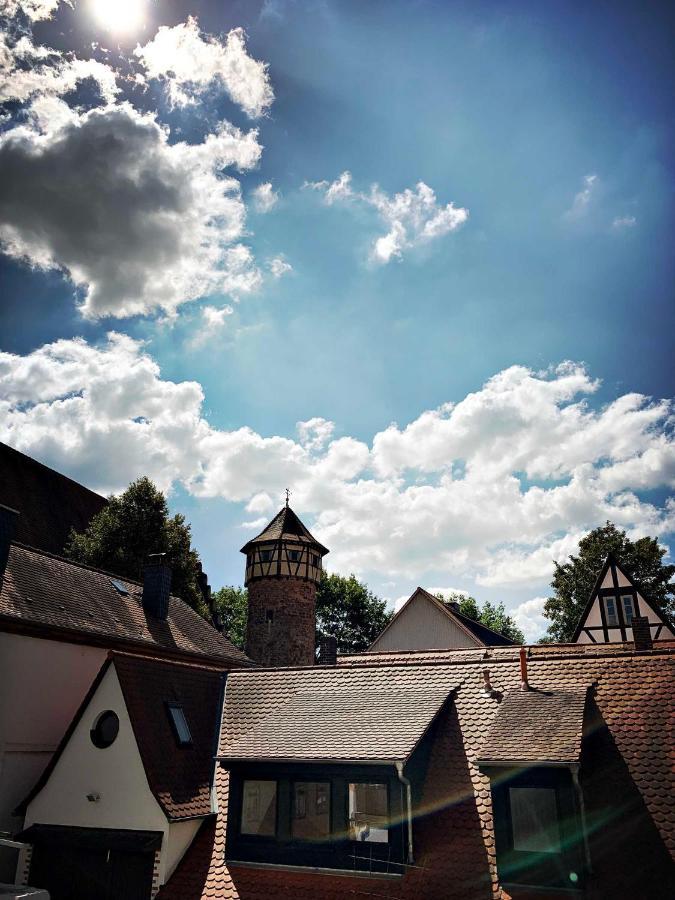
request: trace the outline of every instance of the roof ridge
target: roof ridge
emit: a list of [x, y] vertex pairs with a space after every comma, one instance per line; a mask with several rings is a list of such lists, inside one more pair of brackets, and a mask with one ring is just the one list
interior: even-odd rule
[[155, 656], [147, 653], [135, 653], [122, 650], [110, 649], [107, 655], [113, 662], [118, 659], [126, 660], [135, 662], [139, 660], [155, 663], [194, 669], [201, 669], [212, 672], [223, 673], [229, 671], [225, 666], [221, 666], [215, 663], [210, 663], [205, 662], [173, 659]]
[[137, 586], [142, 587], [142, 582], [122, 574], [113, 572], [90, 565], [46, 550], [16, 541], [12, 541], [10, 545], [25, 550], [59, 561], [112, 578], [116, 578]]
[[32, 464], [44, 469], [64, 480], [69, 482], [103, 500], [108, 503], [108, 498], [78, 481], [29, 455], [5, 442], [0, 442], [0, 444], [14, 453], [30, 461]]

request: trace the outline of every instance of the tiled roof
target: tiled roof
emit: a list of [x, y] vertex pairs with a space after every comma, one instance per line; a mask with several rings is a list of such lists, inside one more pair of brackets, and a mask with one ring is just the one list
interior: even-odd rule
[[[489, 779], [476, 764], [500, 706], [500, 698], [520, 689], [519, 647], [482, 650], [368, 654], [340, 659], [340, 665], [367, 680], [368, 670], [375, 680], [378, 672], [409, 668], [433, 684], [435, 670], [447, 670], [443, 677], [458, 685], [440, 718], [421, 801], [424, 814], [415, 825], [415, 863], [401, 880], [387, 882], [268, 870], [237, 868], [228, 871], [224, 851], [228, 773], [218, 772], [219, 812], [217, 821], [204, 826], [167, 885], [162, 888], [157, 900], [197, 900], [219, 898], [252, 900], [314, 898], [341, 900], [350, 894], [400, 900], [446, 900], [501, 896], [497, 874]], [[584, 791], [596, 792], [595, 802], [610, 802], [641, 804], [650, 829], [655, 826], [667, 849], [675, 856], [675, 768], [673, 754], [675, 652], [667, 648], [635, 654], [631, 645], [592, 647], [581, 645], [543, 645], [528, 648], [529, 683], [535, 690], [580, 695], [593, 684], [589, 699], [608, 735], [589, 751], [582, 751], [582, 772], [590, 779]], [[635, 853], [626, 855], [626, 867], [614, 855], [593, 857], [600, 892], [592, 897], [655, 896], [644, 892], [647, 872], [635, 870]], [[606, 821], [595, 837], [612, 841], [625, 831], [622, 819]], [[275, 686], [286, 671], [292, 680], [294, 670], [230, 674], [231, 680], [260, 676]], [[483, 670], [489, 667], [494, 696], [484, 692]], [[268, 689], [258, 680], [263, 708], [270, 702]]]
[[434, 671], [400, 667], [352, 670], [328, 666], [299, 669], [261, 670], [231, 674], [226, 688], [220, 749], [220, 756], [233, 759], [350, 760], [369, 761], [407, 759], [457, 683], [457, 674], [440, 665]]
[[510, 692], [505, 696], [478, 756], [481, 761], [500, 762], [512, 762], [516, 761], [578, 763], [580, 758], [587, 690], [561, 691], [520, 690]]
[[0, 503], [19, 511], [15, 534], [15, 541], [55, 553], [63, 553], [71, 528], [80, 531], [85, 530], [93, 516], [108, 504], [106, 499], [65, 476], [0, 442]]
[[73, 639], [117, 649], [140, 649], [166, 656], [199, 657], [230, 664], [248, 664], [247, 657], [184, 602], [171, 596], [167, 621], [155, 619], [146, 614], [141, 604], [142, 586], [125, 579], [117, 579], [128, 592], [123, 595], [113, 586], [110, 575], [40, 551], [14, 544], [11, 548], [0, 592], [0, 628], [9, 628], [47, 636]]
[[314, 538], [306, 527], [290, 507], [284, 506], [263, 530], [243, 547], [241, 552], [246, 553], [252, 544], [265, 543], [282, 540], [311, 544], [324, 555], [330, 552]]
[[[178, 664], [135, 656], [112, 654], [150, 788], [168, 818], [172, 820], [208, 815], [212, 812], [210, 791], [213, 772], [213, 757], [216, 748], [223, 675], [222, 670], [203, 666]], [[192, 746], [179, 746], [169, 720], [167, 702], [181, 705], [192, 739]]]
[[[58, 761], [110, 665], [115, 667], [150, 789], [170, 821], [212, 814], [211, 793], [212, 777], [224, 673], [222, 669], [200, 665], [174, 663], [136, 655], [110, 653], [39, 779], [17, 810], [23, 812], [47, 783]], [[176, 703], [181, 706], [193, 740], [190, 746], [179, 746], [169, 719], [167, 703]]]

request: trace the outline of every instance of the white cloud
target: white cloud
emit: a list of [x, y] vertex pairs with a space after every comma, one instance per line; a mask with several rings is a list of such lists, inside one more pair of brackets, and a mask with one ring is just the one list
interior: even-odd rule
[[278, 192], [274, 191], [271, 182], [266, 182], [259, 185], [251, 191], [254, 207], [257, 212], [265, 214], [272, 210], [277, 204], [279, 200], [279, 196]]
[[244, 234], [245, 212], [238, 181], [221, 173], [226, 166], [249, 169], [257, 164], [261, 151], [255, 130], [245, 133], [224, 121], [199, 144], [170, 143], [168, 132], [151, 114], [141, 114], [126, 103], [51, 120], [48, 132], [41, 132], [39, 119], [7, 131], [0, 138], [0, 235], [5, 252], [43, 268], [56, 267], [65, 270], [83, 293], [82, 312], [86, 317], [142, 315], [159, 309], [171, 314], [184, 302], [215, 292], [238, 294], [254, 290], [262, 280], [249, 248], [239, 243]]
[[[194, 382], [168, 382], [138, 341], [113, 333], [106, 344], [94, 347], [81, 340], [61, 340], [22, 356], [0, 353], [0, 439], [101, 490], [118, 490], [144, 472], [166, 489], [179, 484], [199, 497], [220, 497], [247, 504], [247, 512], [257, 522], [280, 504], [286, 485], [293, 490], [293, 504], [331, 552], [332, 568], [435, 584], [469, 583], [526, 587], [549, 581], [555, 559], [565, 559], [586, 531], [609, 519], [635, 536], [643, 534], [662, 536], [675, 530], [675, 502], [639, 494], [643, 487], [671, 490], [675, 482], [671, 404], [630, 393], [595, 411], [587, 404], [597, 385], [581, 367], [569, 364], [542, 373], [511, 366], [456, 403], [423, 413], [406, 427], [393, 426], [375, 435], [369, 445], [352, 437], [335, 437], [333, 423], [319, 416], [298, 424], [298, 439], [261, 435], [246, 427], [228, 431], [212, 427], [204, 416], [202, 388]], [[521, 613], [534, 618], [533, 607]]]
[[636, 217], [632, 215], [623, 215], [625, 216], [615, 217], [612, 222], [612, 228], [616, 230], [622, 230], [634, 227], [637, 223]]
[[0, 0], [0, 15], [8, 18], [12, 18], [22, 13], [32, 22], [50, 19], [62, 0]]
[[576, 219], [583, 217], [587, 212], [593, 196], [598, 186], [598, 178], [597, 174], [584, 175], [582, 182], [582, 188], [575, 196], [571, 207], [565, 214], [567, 218]]
[[293, 270], [293, 268], [291, 264], [287, 262], [283, 256], [278, 256], [268, 260], [268, 267], [270, 272], [274, 278], [279, 278]]
[[408, 188], [392, 196], [387, 194], [375, 183], [367, 194], [353, 191], [351, 172], [345, 171], [333, 182], [322, 181], [306, 183], [306, 186], [323, 193], [324, 202], [328, 205], [357, 202], [375, 210], [386, 229], [385, 233], [374, 240], [371, 246], [370, 259], [377, 264], [386, 264], [394, 258], [401, 258], [406, 251], [437, 239], [459, 228], [468, 218], [468, 210], [452, 204], [439, 205], [434, 191], [421, 180], [413, 190]]
[[521, 629], [525, 637], [526, 643], [533, 643], [543, 636], [550, 622], [543, 614], [543, 609], [547, 598], [541, 597], [537, 597], [523, 602], [509, 612], [515, 621], [517, 626]]
[[259, 117], [268, 110], [275, 98], [266, 65], [247, 54], [244, 29], [236, 28], [229, 32], [224, 40], [200, 32], [197, 20], [191, 16], [186, 22], [173, 27], [161, 26], [153, 39], [143, 47], [138, 46], [134, 52], [144, 65], [149, 77], [164, 79], [173, 105], [183, 106], [194, 102], [209, 88], [219, 84], [234, 102], [241, 106], [250, 117]]
[[228, 317], [232, 315], [234, 311], [233, 307], [229, 305], [218, 307], [207, 305], [201, 309], [201, 324], [193, 334], [188, 342], [188, 346], [193, 349], [199, 348], [212, 339], [219, 337], [226, 324]]

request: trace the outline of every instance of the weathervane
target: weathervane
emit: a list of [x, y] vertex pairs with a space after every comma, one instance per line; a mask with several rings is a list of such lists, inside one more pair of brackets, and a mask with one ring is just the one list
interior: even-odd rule
[[285, 503], [287, 508], [289, 505], [289, 501], [291, 493], [290, 489], [286, 487], [285, 491], [286, 497]]

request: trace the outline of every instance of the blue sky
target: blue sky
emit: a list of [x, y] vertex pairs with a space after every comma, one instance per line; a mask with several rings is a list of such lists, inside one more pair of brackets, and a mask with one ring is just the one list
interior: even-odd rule
[[[171, 504], [189, 517], [213, 585], [242, 581], [240, 546], [277, 507], [289, 480], [297, 509], [328, 547], [338, 571], [354, 569], [392, 603], [419, 583], [505, 600], [535, 637], [553, 559], [572, 551], [583, 532], [609, 518], [636, 534], [657, 534], [667, 545], [673, 529], [672, 363], [673, 297], [673, 19], [666, 4], [346, 2], [149, 3], [135, 28], [119, 3], [4, 0], [9, 72], [0, 158], [6, 173], [0, 196], [2, 307], [0, 311], [0, 398], [8, 413], [0, 438], [101, 490], [116, 490], [145, 470], [171, 492]], [[73, 74], [74, 59], [98, 61], [88, 79]]]

